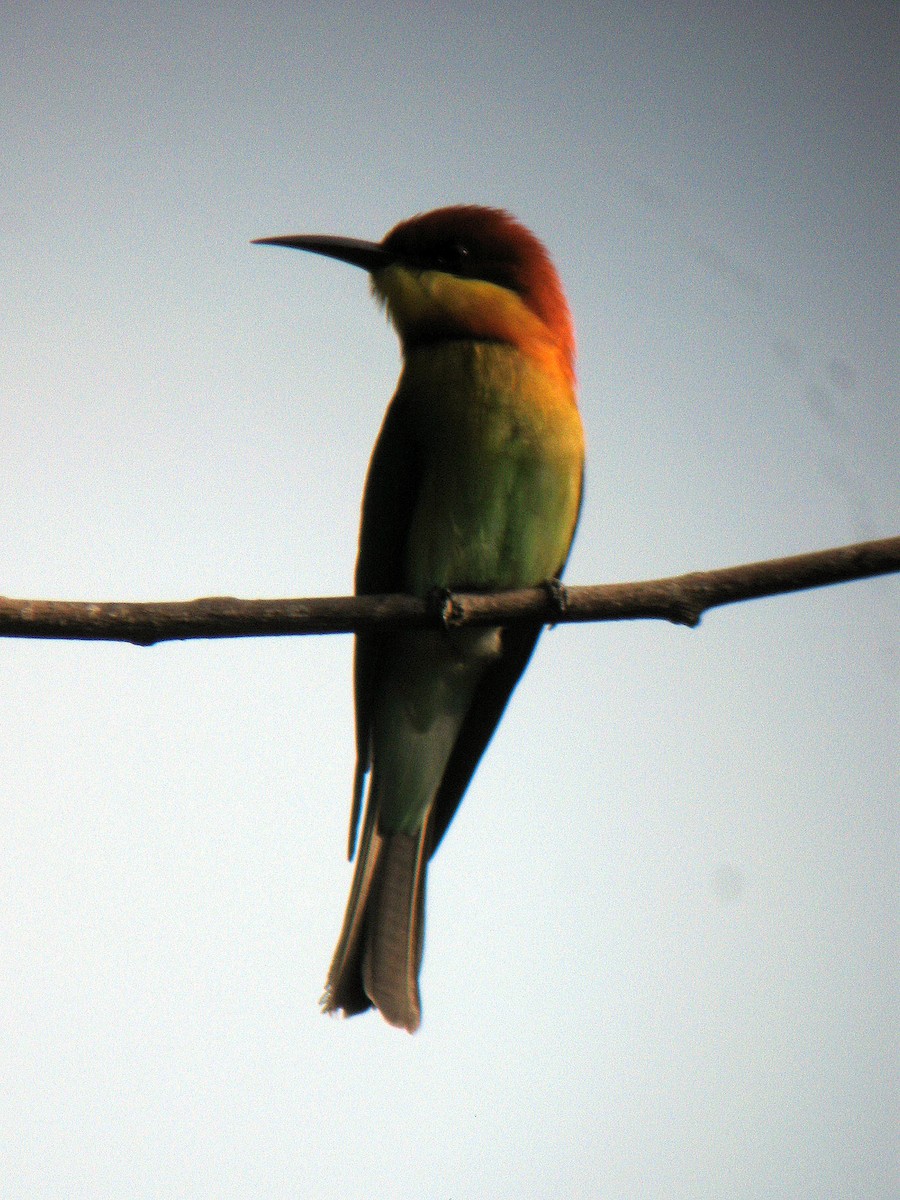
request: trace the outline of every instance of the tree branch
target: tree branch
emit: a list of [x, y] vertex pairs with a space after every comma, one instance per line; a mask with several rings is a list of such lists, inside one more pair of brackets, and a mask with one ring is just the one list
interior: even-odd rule
[[414, 628], [492, 624], [532, 623], [549, 624], [654, 618], [694, 627], [712, 607], [900, 571], [900, 536], [795, 556], [669, 578], [632, 583], [569, 587], [558, 593], [545, 587], [486, 594], [452, 594], [435, 603], [403, 595], [341, 597], [286, 600], [241, 600], [224, 596], [184, 602], [140, 603], [105, 603], [0, 599], [0, 636], [51, 639], [122, 641], [144, 646], [169, 640], [350, 632], [378, 628]]

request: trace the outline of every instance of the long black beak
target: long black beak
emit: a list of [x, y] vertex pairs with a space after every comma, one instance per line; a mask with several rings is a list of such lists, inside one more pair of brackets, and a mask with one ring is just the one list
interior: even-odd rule
[[330, 257], [362, 268], [370, 272], [374, 272], [389, 265], [395, 258], [381, 244], [358, 239], [326, 235], [301, 234], [270, 237], [255, 239], [252, 244], [280, 246], [302, 250]]

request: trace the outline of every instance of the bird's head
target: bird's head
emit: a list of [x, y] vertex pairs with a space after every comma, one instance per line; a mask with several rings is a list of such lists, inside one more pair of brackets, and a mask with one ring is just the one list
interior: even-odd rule
[[453, 206], [421, 214], [398, 224], [379, 243], [319, 235], [292, 235], [259, 239], [259, 243], [285, 246], [323, 254], [361, 267], [370, 273], [374, 293], [384, 303], [400, 337], [404, 352], [419, 346], [444, 340], [471, 339], [509, 343], [538, 358], [554, 357], [569, 376], [573, 375], [575, 346], [572, 319], [558, 275], [544, 246], [531, 232], [503, 210], [478, 206]]

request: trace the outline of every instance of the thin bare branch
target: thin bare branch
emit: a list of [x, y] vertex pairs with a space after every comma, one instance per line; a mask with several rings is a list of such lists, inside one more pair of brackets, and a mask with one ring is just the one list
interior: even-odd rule
[[569, 587], [559, 593], [542, 587], [488, 594], [456, 594], [425, 602], [406, 595], [343, 597], [284, 600], [241, 600], [224, 596], [184, 602], [110, 603], [0, 599], [0, 636], [52, 639], [121, 641], [143, 646], [173, 640], [354, 632], [367, 629], [432, 627], [444, 622], [453, 626], [506, 623], [564, 623], [655, 618], [689, 626], [697, 626], [703, 613], [713, 607], [900, 571], [900, 536], [779, 559], [643, 582]]

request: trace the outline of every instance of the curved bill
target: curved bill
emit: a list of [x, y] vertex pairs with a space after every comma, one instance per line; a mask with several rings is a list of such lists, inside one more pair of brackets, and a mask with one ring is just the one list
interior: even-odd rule
[[252, 244], [281, 246], [310, 252], [330, 257], [364, 269], [373, 272], [389, 265], [395, 258], [379, 244], [363, 240], [336, 236], [307, 234], [268, 237], [255, 239]]

